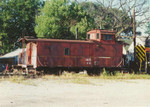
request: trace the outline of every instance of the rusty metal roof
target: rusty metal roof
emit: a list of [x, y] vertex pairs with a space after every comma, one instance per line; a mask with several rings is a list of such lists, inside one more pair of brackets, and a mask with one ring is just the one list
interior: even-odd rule
[[[72, 40], [58, 39], [26, 39], [25, 37], [25, 41], [28, 42], [71, 42], [76, 43], [74, 42], [79, 43], [93, 43], [93, 41], [79, 40]], [[22, 38], [18, 41], [22, 41], [24, 39]]]
[[95, 30], [90, 30], [86, 33], [99, 31], [102, 33], [100, 34], [114, 34], [115, 36], [116, 32], [116, 31], [111, 30], [107, 30], [97, 29], [93, 29]]

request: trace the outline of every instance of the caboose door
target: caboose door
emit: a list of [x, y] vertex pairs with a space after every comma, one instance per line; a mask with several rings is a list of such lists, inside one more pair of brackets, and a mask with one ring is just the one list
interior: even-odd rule
[[33, 65], [34, 69], [37, 65], [36, 62], [37, 64], [37, 58], [36, 60], [37, 56], [37, 45], [36, 44], [31, 42], [32, 43], [28, 43], [27, 46], [27, 65]]
[[27, 51], [26, 49], [27, 53], [27, 65], [30, 64], [31, 64], [31, 47], [32, 49], [31, 43], [28, 43], [27, 46]]
[[31, 62], [31, 63], [35, 69], [37, 66], [37, 45], [34, 43], [32, 43], [32, 48], [30, 49], [32, 49]]

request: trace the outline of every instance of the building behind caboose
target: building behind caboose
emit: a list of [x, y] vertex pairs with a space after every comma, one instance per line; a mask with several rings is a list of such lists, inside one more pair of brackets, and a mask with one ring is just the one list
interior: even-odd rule
[[7, 65], [9, 65], [10, 68], [12, 66], [10, 65], [15, 65], [19, 64], [19, 56], [21, 52], [22, 54], [22, 49], [17, 49], [15, 50], [0, 57], [0, 64], [1, 68], [0, 66], [0, 71], [4, 71], [5, 70]]

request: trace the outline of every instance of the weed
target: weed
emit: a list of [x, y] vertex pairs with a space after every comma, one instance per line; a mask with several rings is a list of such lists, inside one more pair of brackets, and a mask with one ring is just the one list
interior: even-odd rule
[[125, 73], [120, 72], [122, 73], [118, 72], [116, 72], [115, 75], [107, 75], [103, 74], [98, 78], [105, 79], [150, 79], [150, 75], [146, 74], [137, 74], [131, 73], [133, 74]]
[[36, 86], [36, 85], [33, 81], [33, 79], [28, 79], [23, 76], [10, 76], [6, 77], [1, 77], [0, 81], [9, 81], [13, 83], [15, 83], [27, 85], [31, 85]]
[[[99, 76], [88, 76], [87, 74], [73, 73], [68, 73], [66, 72], [59, 76], [53, 75], [45, 75], [41, 77], [44, 80], [58, 80], [60, 82], [74, 83], [81, 84], [93, 84], [92, 81], [95, 80], [96, 80], [96, 81], [101, 79], [114, 80], [120, 80], [137, 79], [150, 79], [150, 75], [146, 74], [134, 74], [133, 72], [133, 74], [118, 72], [115, 73], [115, 75], [111, 75], [109, 72], [104, 69], [102, 74]], [[37, 85], [34, 80], [35, 79], [27, 78], [23, 77], [25, 76], [11, 76], [7, 77], [2, 77], [0, 78], [0, 82], [3, 81], [9, 81], [15, 83], [27, 85], [31, 85], [35, 86]]]
[[91, 84], [90, 80], [89, 80], [85, 78], [75, 78], [77, 79], [72, 79], [69, 81], [68, 82], [79, 84]]

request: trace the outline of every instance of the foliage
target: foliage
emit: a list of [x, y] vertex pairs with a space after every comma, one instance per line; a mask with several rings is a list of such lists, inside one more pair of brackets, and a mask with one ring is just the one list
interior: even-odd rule
[[[135, 8], [135, 13], [136, 17], [146, 15], [146, 18], [142, 19], [142, 21], [136, 21], [136, 27], [145, 22], [149, 19], [149, 15], [147, 13], [149, 10], [149, 6], [145, 4], [147, 4], [146, 0], [95, 0], [98, 2], [76, 2], [79, 0], [46, 0], [42, 5], [41, 0], [0, 0], [0, 45], [1, 51], [0, 49], [0, 54], [3, 54], [13, 50], [13, 49], [16, 44], [17, 39], [24, 35], [33, 36], [43, 37], [49, 38], [68, 39], [74, 39], [76, 34], [76, 30], [78, 27], [78, 39], [85, 39], [87, 31], [94, 28], [98, 28], [112, 30], [112, 29], [116, 30], [118, 35], [122, 32], [127, 33], [132, 31], [132, 22], [133, 8]], [[146, 33], [150, 34], [150, 24], [148, 24]], [[41, 9], [44, 3], [45, 3], [44, 7]]]
[[0, 4], [0, 34], [1, 44], [2, 52], [3, 54], [8, 52], [12, 50], [14, 46], [17, 39], [24, 35], [35, 36], [34, 28], [35, 24], [35, 15], [37, 14], [38, 10], [38, 9], [41, 5], [41, 4], [40, 0], [25, 0], [27, 1], [21, 0], [3, 0]]
[[[106, 13], [109, 13], [110, 10], [114, 8], [115, 8], [123, 13], [124, 14], [119, 15], [119, 16], [118, 18], [118, 13], [119, 12], [115, 11], [112, 12], [114, 16], [113, 18], [116, 20], [114, 23], [117, 21], [117, 23], [120, 23], [116, 26], [120, 27], [120, 29], [118, 33], [118, 35], [122, 32], [126, 31], [125, 32], [125, 33], [129, 30], [131, 30], [133, 25], [133, 10], [135, 10], [134, 13], [135, 11], [136, 23], [136, 27], [138, 27], [149, 21], [150, 17], [149, 11], [150, 13], [150, 8], [148, 4], [148, 0], [97, 0], [97, 3], [102, 5], [103, 8], [107, 8], [103, 11]], [[126, 17], [127, 16], [129, 17]]]
[[93, 22], [92, 18], [89, 17], [86, 13], [81, 6], [81, 5], [76, 2], [71, 2], [68, 0], [52, 0], [50, 1], [46, 1], [44, 8], [41, 10], [41, 14], [40, 15], [36, 17], [36, 24], [35, 30], [39, 38], [40, 37], [53, 38], [57, 38], [64, 39], [62, 38], [69, 39], [74, 39], [75, 37], [76, 32], [76, 28], [78, 28], [79, 34], [79, 39], [84, 39], [86, 34], [87, 30], [89, 30], [93, 28]]
[[103, 29], [112, 30], [112, 29], [117, 31], [118, 35], [119, 34], [122, 32], [128, 33], [128, 32], [132, 31], [132, 26], [128, 26], [129, 22], [130, 24], [131, 19], [128, 15], [127, 12], [121, 10], [117, 8], [108, 8], [102, 4], [98, 2], [99, 3], [89, 2], [82, 2], [81, 4], [82, 6], [86, 11], [94, 20], [96, 27], [99, 28]]
[[[44, 75], [41, 77], [40, 75], [37, 79], [36, 77], [36, 80], [40, 79], [41, 81], [41, 79], [46, 81], [48, 80], [52, 80], [50, 81], [54, 80], [60, 82], [72, 83], [79, 84], [86, 84], [90, 85], [88, 84], [95, 85], [102, 85], [100, 84], [102, 80], [122, 80], [139, 79], [150, 79], [150, 75], [146, 74], [134, 74], [124, 73], [116, 72], [115, 75], [109, 75], [105, 69], [104, 68], [104, 73], [103, 73], [99, 76], [89, 76], [85, 73], [71, 73], [65, 72], [61, 75], [60, 76], [52, 75]], [[15, 76], [11, 76], [5, 77], [1, 76], [0, 81], [0, 82], [5, 81], [9, 81], [13, 83], [15, 83], [27, 85], [37, 86], [38, 84], [39, 83], [35, 81], [31, 78], [27, 78], [24, 76], [17, 76], [13, 75]]]
[[26, 85], [37, 86], [37, 85], [34, 81], [33, 79], [27, 78], [23, 76], [9, 76], [7, 77], [3, 76], [5, 77], [1, 76], [0, 81], [0, 82], [3, 81], [8, 81], [14, 83], [22, 84]]
[[146, 31], [147, 32], [144, 32], [150, 35], [150, 21], [148, 24], [147, 22]]

